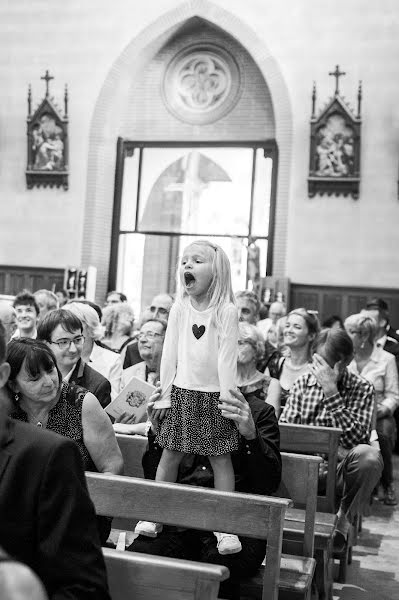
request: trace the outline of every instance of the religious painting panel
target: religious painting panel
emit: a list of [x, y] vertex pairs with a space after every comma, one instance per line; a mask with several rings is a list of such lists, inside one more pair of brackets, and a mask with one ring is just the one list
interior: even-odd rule
[[65, 87], [64, 102], [64, 113], [62, 114], [49, 92], [49, 83], [54, 77], [50, 76], [48, 70], [42, 78], [46, 83], [46, 95], [32, 115], [32, 103], [31, 87], [29, 85], [28, 100], [27, 137], [27, 165], [26, 176], [27, 186], [29, 190], [36, 186], [62, 187], [68, 190], [68, 119], [67, 115], [68, 105], [68, 93]]
[[355, 200], [359, 197], [360, 169], [360, 133], [361, 121], [360, 117], [361, 91], [361, 84], [359, 84], [358, 97], [358, 110], [356, 116], [339, 92], [339, 78], [346, 74], [340, 71], [337, 64], [335, 71], [328, 74], [336, 78], [335, 94], [317, 118], [315, 114], [316, 92], [316, 87], [313, 88], [310, 146], [310, 165], [308, 183], [308, 192], [310, 198], [318, 194], [352, 195]]

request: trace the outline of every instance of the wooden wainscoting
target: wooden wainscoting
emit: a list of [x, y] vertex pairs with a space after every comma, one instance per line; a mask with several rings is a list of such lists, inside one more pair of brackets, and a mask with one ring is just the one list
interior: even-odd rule
[[366, 304], [369, 299], [377, 297], [381, 298], [387, 302], [389, 308], [391, 325], [396, 329], [399, 328], [399, 289], [375, 288], [345, 287], [306, 285], [291, 282], [290, 289], [290, 300], [289, 307], [291, 310], [296, 307], [304, 307], [311, 310], [317, 310], [321, 321], [332, 315], [339, 315], [343, 319], [351, 314], [358, 313]]
[[63, 288], [64, 273], [64, 269], [56, 269], [37, 267], [27, 267], [0, 265], [0, 294], [9, 295], [15, 295], [24, 289], [34, 292], [40, 289], [57, 290]]

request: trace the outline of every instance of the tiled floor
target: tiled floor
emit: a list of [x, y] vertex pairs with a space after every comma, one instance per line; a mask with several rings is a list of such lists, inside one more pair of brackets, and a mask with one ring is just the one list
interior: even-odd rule
[[[399, 505], [390, 508], [379, 502], [374, 502], [371, 516], [363, 519], [363, 529], [359, 538], [358, 545], [354, 547], [352, 564], [348, 568], [348, 575], [346, 584], [334, 583], [334, 600], [399, 600]], [[394, 455], [395, 483], [397, 496], [399, 499], [399, 456]]]

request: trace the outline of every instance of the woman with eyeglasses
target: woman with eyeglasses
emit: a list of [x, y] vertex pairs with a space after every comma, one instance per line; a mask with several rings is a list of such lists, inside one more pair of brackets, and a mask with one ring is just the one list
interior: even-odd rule
[[270, 377], [258, 371], [256, 365], [262, 360], [264, 352], [264, 342], [263, 335], [256, 326], [245, 322], [239, 322], [239, 329], [238, 344], [237, 375], [238, 377], [237, 384], [244, 396], [253, 395], [273, 406], [277, 415], [279, 414], [280, 404], [280, 393], [281, 389], [278, 380]]
[[298, 308], [291, 311], [288, 315], [284, 325], [283, 336], [283, 340], [286, 356], [279, 357], [276, 361], [269, 363], [266, 372], [268, 371], [271, 377], [274, 377], [279, 380], [281, 388], [280, 405], [282, 409], [285, 405], [291, 388], [298, 377], [308, 372], [311, 364], [312, 356], [312, 344], [320, 328], [318, 319], [315, 314], [303, 308]]
[[52, 311], [45, 316], [38, 328], [38, 339], [49, 345], [56, 359], [58, 368], [64, 381], [83, 387], [94, 394], [104, 409], [111, 401], [111, 385], [107, 378], [82, 360], [82, 352], [84, 344], [83, 325], [77, 315], [65, 308]]
[[[47, 429], [74, 440], [78, 446], [83, 462], [85, 470], [111, 474], [123, 474], [123, 461], [110, 420], [94, 395], [83, 388], [63, 381], [54, 355], [48, 343], [27, 338], [22, 338], [8, 343], [6, 361], [10, 366], [10, 375], [7, 385], [13, 397], [13, 407], [11, 417], [38, 427]], [[111, 527], [111, 519], [107, 517], [98, 517], [98, 523], [101, 542], [106, 543]]]
[[371, 431], [370, 442], [376, 441], [377, 436], [384, 464], [381, 480], [383, 491], [383, 502], [387, 505], [393, 506], [397, 504], [393, 480], [393, 467], [392, 456], [396, 438], [396, 426], [393, 414], [399, 405], [399, 397], [398, 374], [394, 355], [389, 353], [375, 343], [377, 331], [377, 322], [366, 312], [349, 316], [344, 322], [345, 330], [353, 341], [354, 355], [352, 362], [348, 365], [348, 369], [366, 379], [374, 385], [376, 405], [372, 428], [377, 431]]
[[[142, 362], [136, 364], [124, 370], [122, 374], [121, 389], [123, 389], [131, 379], [134, 376], [154, 385], [159, 381], [160, 373], [160, 365], [164, 340], [167, 324], [164, 320], [156, 318], [148, 318], [141, 326], [138, 336], [138, 349]], [[140, 423], [130, 423], [132, 417], [127, 414], [124, 414], [119, 417], [118, 422], [114, 424], [114, 429], [117, 433], [146, 435], [146, 424], [145, 420]]]

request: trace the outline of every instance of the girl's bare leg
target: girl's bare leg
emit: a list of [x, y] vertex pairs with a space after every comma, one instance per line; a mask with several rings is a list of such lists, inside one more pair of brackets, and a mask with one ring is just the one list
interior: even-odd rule
[[[228, 452], [227, 454], [218, 456], [208, 456], [214, 473], [214, 486], [216, 490], [232, 492], [235, 488], [235, 480], [233, 467], [230, 454]], [[241, 551], [242, 547], [239, 538], [233, 534], [227, 534], [218, 532], [214, 532], [217, 539], [217, 548], [220, 554], [233, 554]]]
[[184, 453], [177, 451], [172, 450], [164, 449], [157, 469], [156, 476], [156, 481], [165, 482], [176, 482], [178, 473], [178, 469], [184, 455]]

